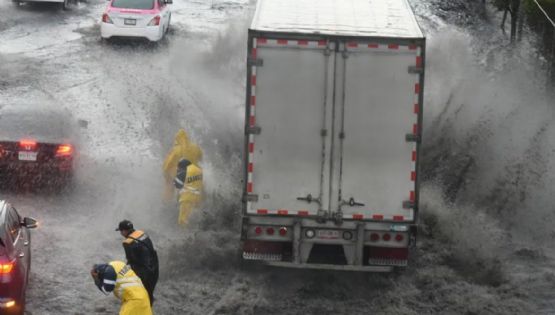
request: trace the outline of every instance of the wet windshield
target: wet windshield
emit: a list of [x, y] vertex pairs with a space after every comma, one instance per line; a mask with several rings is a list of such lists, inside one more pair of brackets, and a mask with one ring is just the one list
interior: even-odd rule
[[114, 0], [112, 3], [112, 7], [118, 8], [135, 9], [149, 10], [154, 8], [154, 0]]

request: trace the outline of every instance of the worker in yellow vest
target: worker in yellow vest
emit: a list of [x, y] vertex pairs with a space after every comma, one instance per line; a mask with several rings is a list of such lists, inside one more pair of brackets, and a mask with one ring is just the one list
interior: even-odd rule
[[107, 264], [97, 264], [92, 267], [91, 274], [95, 283], [102, 292], [106, 294], [113, 292], [116, 297], [121, 300], [121, 306], [119, 315], [152, 315], [152, 311], [148, 294], [143, 285], [140, 279], [135, 273], [130, 266], [121, 261], [113, 261]]
[[186, 132], [182, 129], [180, 129], [175, 136], [174, 144], [167, 156], [164, 162], [163, 167], [165, 182], [165, 191], [164, 196], [166, 202], [171, 202], [175, 200], [174, 186], [173, 184], [177, 171], [177, 165], [183, 158], [198, 166], [200, 161], [202, 158], [202, 152], [198, 145], [189, 140]]
[[202, 169], [187, 159], [181, 159], [177, 166], [177, 173], [174, 179], [174, 184], [177, 189], [179, 189], [179, 196], [178, 198], [180, 210], [179, 211], [178, 222], [181, 226], [187, 224], [189, 217], [194, 209], [201, 203], [203, 190], [203, 178]]

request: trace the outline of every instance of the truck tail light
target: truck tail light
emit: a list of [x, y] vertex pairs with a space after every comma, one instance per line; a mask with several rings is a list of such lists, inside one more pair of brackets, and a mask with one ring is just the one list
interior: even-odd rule
[[37, 144], [37, 143], [35, 140], [23, 139], [19, 141], [19, 147], [21, 150], [30, 151], [35, 151]]
[[255, 230], [255, 234], [259, 235], [262, 234], [262, 230], [263, 231], [261, 227], [256, 227]]
[[15, 261], [11, 261], [11, 262], [4, 263], [0, 263], [0, 274], [9, 274], [13, 269], [15, 265]]
[[160, 25], [160, 18], [161, 20], [160, 16], [155, 16], [148, 24], [148, 26], [156, 26]]
[[403, 241], [404, 240], [404, 236], [402, 234], [398, 234], [395, 236], [395, 240], [399, 242]]
[[279, 231], [280, 236], [285, 236], [287, 233], [287, 228], [283, 227], [281, 227]]
[[391, 235], [389, 233], [385, 233], [384, 235], [383, 233], [382, 239], [385, 241], [389, 241], [391, 239]]
[[73, 153], [73, 149], [72, 145], [68, 144], [61, 144], [63, 145], [59, 145], [56, 152], [56, 156], [59, 157], [71, 156]]
[[370, 240], [374, 242], [378, 241], [380, 238], [379, 234], [377, 233], [372, 233], [370, 236]]
[[107, 13], [104, 13], [102, 16], [102, 22], [106, 23], [113, 24], [113, 22]]
[[266, 230], [266, 233], [269, 235], [273, 235], [275, 232], [274, 228], [270, 227], [269, 226]]

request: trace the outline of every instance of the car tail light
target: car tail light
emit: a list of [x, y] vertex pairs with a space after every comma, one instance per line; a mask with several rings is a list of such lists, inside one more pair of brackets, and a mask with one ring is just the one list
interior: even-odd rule
[[113, 22], [107, 13], [104, 13], [102, 17], [102, 22], [106, 23], [113, 24]]
[[379, 234], [375, 233], [372, 233], [370, 236], [370, 240], [374, 242], [378, 241], [380, 238]]
[[255, 233], [258, 235], [262, 234], [262, 230], [263, 231], [261, 227], [256, 227], [255, 229]]
[[287, 228], [283, 227], [281, 229], [280, 227], [279, 233], [281, 236], [285, 236], [287, 233]]
[[391, 235], [387, 233], [385, 233], [384, 235], [383, 233], [382, 239], [385, 241], [389, 241], [391, 239]]
[[156, 26], [160, 25], [160, 18], [161, 20], [160, 16], [155, 16], [148, 24], [148, 26]]
[[61, 144], [63, 145], [59, 145], [56, 152], [56, 156], [60, 157], [63, 156], [71, 156], [73, 153], [73, 149], [72, 145], [66, 144]]
[[0, 263], [0, 274], [7, 274], [11, 272], [15, 265], [15, 261], [10, 261], [12, 262], [4, 263]]
[[404, 240], [404, 236], [402, 234], [398, 234], [395, 236], [395, 240], [399, 242], [403, 241]]
[[273, 235], [275, 232], [274, 228], [270, 227], [266, 229], [266, 233], [269, 235]]
[[33, 151], [36, 149], [37, 143], [35, 140], [32, 140], [24, 139], [20, 141], [19, 144], [20, 149], [27, 151]]

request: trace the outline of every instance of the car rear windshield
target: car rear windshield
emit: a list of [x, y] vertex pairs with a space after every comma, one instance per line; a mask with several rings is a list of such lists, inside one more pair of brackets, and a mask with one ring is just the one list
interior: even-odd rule
[[114, 0], [112, 3], [112, 7], [118, 8], [135, 9], [149, 10], [154, 8], [154, 0]]
[[55, 139], [62, 139], [68, 136], [68, 125], [63, 118], [52, 115], [44, 114], [12, 113], [0, 114], [0, 140], [9, 140], [20, 139], [26, 137], [31, 137]]

